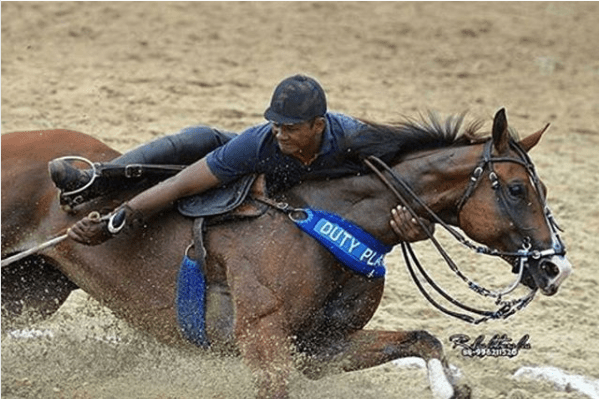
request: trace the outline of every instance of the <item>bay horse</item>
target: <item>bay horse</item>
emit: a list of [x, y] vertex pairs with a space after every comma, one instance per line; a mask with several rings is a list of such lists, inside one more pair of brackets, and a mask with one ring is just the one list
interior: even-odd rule
[[[330, 252], [301, 230], [281, 211], [273, 208], [256, 218], [236, 219], [210, 226], [205, 235], [207, 296], [206, 301], [206, 328], [211, 350], [240, 354], [255, 374], [258, 397], [271, 398], [288, 397], [288, 376], [294, 366], [311, 378], [318, 378], [329, 372], [359, 370], [379, 365], [401, 357], [416, 356], [427, 360], [432, 391], [436, 397], [470, 397], [470, 389], [455, 382], [445, 360], [441, 342], [426, 331], [376, 331], [363, 329], [376, 311], [382, 297], [385, 278], [368, 278], [341, 265]], [[393, 174], [400, 177], [443, 222], [460, 228], [471, 239], [503, 254], [512, 263], [519, 253], [527, 253], [523, 283], [552, 296], [571, 270], [563, 248], [546, 213], [545, 187], [533, 180], [525, 153], [537, 144], [546, 128], [519, 141], [510, 135], [504, 109], [495, 115], [490, 139], [475, 133], [476, 128], [462, 129], [459, 118], [444, 125], [433, 119], [428, 123], [409, 121], [391, 126], [371, 124], [374, 147], [398, 147], [395, 155], [388, 160]], [[143, 226], [123, 233], [102, 245], [89, 247], [66, 240], [53, 247], [2, 268], [2, 316], [9, 322], [28, 310], [43, 318], [51, 316], [75, 288], [80, 288], [132, 325], [170, 344], [185, 344], [177, 322], [175, 305], [177, 273], [186, 249], [192, 240], [192, 221], [172, 208], [154, 217]], [[2, 258], [29, 249], [59, 234], [92, 211], [107, 213], [135, 193], [124, 192], [79, 206], [68, 213], [61, 210], [57, 193], [47, 174], [48, 160], [72, 154], [96, 161], [108, 161], [120, 154], [87, 134], [64, 130], [9, 133], [2, 136]], [[390, 211], [399, 201], [375, 173], [325, 180], [307, 181], [283, 193], [281, 199], [294, 206], [328, 210], [358, 225], [388, 247], [398, 244], [398, 238], [389, 225]], [[422, 206], [413, 204], [420, 217], [431, 218]]]

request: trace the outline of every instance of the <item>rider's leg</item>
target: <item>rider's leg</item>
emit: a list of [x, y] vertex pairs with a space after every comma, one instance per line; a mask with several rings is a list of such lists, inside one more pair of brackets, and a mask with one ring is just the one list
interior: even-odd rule
[[[137, 147], [107, 163], [95, 163], [97, 175], [92, 185], [84, 190], [78, 191], [92, 179], [93, 170], [83, 170], [73, 167], [69, 161], [61, 159], [52, 160], [49, 164], [50, 175], [55, 184], [61, 191], [61, 204], [74, 206], [116, 189], [130, 186], [140, 180], [139, 178], [129, 178], [126, 172], [127, 165], [138, 164], [155, 164], [188, 165], [202, 158], [210, 152], [235, 137], [236, 133], [226, 133], [204, 126], [198, 126], [182, 129], [179, 133], [163, 137]], [[156, 176], [139, 176], [143, 178], [152, 177], [157, 181], [166, 178], [166, 174], [162, 173]]]
[[179, 133], [162, 137], [148, 143], [143, 144], [125, 153], [119, 157], [109, 163], [115, 165], [144, 164], [165, 164], [188, 165], [202, 158], [217, 147], [221, 146], [237, 135], [234, 133], [226, 133], [204, 126], [196, 126], [182, 129]]

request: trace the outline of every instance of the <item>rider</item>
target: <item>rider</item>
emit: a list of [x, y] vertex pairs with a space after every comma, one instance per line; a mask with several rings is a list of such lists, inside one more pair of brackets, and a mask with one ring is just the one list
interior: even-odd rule
[[[177, 134], [161, 138], [130, 151], [106, 164], [97, 164], [96, 178], [88, 188], [81, 190], [92, 178], [92, 171], [77, 169], [61, 158], [49, 162], [50, 177], [61, 191], [61, 201], [76, 205], [103, 194], [115, 186], [115, 175], [119, 177], [116, 182], [122, 184], [128, 176], [127, 164], [190, 164], [181, 172], [142, 192], [114, 211], [109, 219], [84, 218], [68, 231], [69, 238], [84, 244], [96, 245], [105, 241], [136, 220], [145, 219], [171, 205], [178, 199], [203, 192], [219, 185], [228, 183], [248, 174], [264, 174], [270, 192], [291, 187], [307, 177], [329, 177], [343, 160], [344, 146], [366, 126], [363, 122], [343, 114], [328, 112], [324, 90], [315, 79], [301, 74], [284, 79], [275, 89], [270, 106], [263, 114], [268, 122], [248, 129], [241, 134], [227, 133], [203, 126], [188, 128]], [[391, 226], [401, 239], [411, 241], [427, 238], [407, 212], [399, 208], [392, 212]], [[77, 195], [77, 201], [70, 195], [74, 190]]]

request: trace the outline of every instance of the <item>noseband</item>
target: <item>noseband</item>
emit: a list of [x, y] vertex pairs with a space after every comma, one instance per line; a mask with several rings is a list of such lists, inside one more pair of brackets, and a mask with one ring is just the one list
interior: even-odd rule
[[[413, 192], [409, 185], [394, 172], [390, 167], [377, 157], [371, 156], [364, 161], [377, 175], [418, 222], [451, 270], [467, 284], [470, 289], [482, 296], [496, 299], [497, 311], [481, 310], [465, 305], [453, 298], [437, 285], [420, 264], [410, 244], [406, 242], [401, 242], [402, 252], [409, 272], [420, 291], [430, 303], [443, 312], [467, 322], [477, 324], [490, 319], [505, 319], [528, 305], [534, 297], [538, 289], [537, 287], [521, 298], [512, 300], [503, 300], [504, 296], [512, 292], [521, 282], [524, 269], [527, 265], [529, 258], [536, 260], [546, 257], [565, 254], [565, 248], [558, 234], [558, 227], [546, 203], [538, 176], [528, 154], [514, 141], [510, 139], [510, 146], [520, 157], [492, 157], [493, 141], [489, 140], [484, 146], [483, 155], [480, 161], [473, 171], [468, 185], [457, 206], [458, 219], [463, 207], [472, 196], [484, 173], [488, 168], [488, 174], [491, 185], [502, 201], [505, 202], [498, 177], [494, 169], [494, 163], [507, 162], [520, 164], [525, 168], [544, 207], [546, 219], [552, 231], [553, 240], [557, 247], [543, 250], [533, 249], [530, 237], [524, 237], [521, 249], [516, 252], [506, 252], [475, 244], [445, 222]], [[464, 275], [438, 241], [422, 222], [408, 200], [398, 191], [398, 187], [418, 205], [428, 213], [433, 221], [440, 225], [462, 244], [477, 253], [506, 258], [510, 256], [519, 260], [517, 279], [505, 289], [499, 292], [489, 290], [474, 282]], [[450, 303], [468, 312], [482, 316], [477, 318], [467, 314], [455, 312], [444, 307], [435, 301], [426, 290], [417, 275], [414, 266], [431, 287]], [[391, 176], [397, 187], [385, 176], [384, 171]]]

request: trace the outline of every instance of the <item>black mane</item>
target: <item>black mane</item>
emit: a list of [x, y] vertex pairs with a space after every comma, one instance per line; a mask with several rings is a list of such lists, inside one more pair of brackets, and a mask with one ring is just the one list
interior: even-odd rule
[[354, 135], [341, 145], [345, 150], [340, 153], [336, 166], [319, 175], [313, 175], [313, 178], [325, 177], [327, 178], [369, 173], [370, 171], [363, 161], [370, 156], [376, 156], [388, 164], [395, 164], [405, 155], [414, 152], [452, 146], [459, 146], [480, 143], [487, 140], [477, 132], [482, 125], [481, 121], [472, 122], [464, 128], [464, 115], [449, 117], [442, 123], [435, 114], [429, 113], [427, 118], [422, 117], [418, 120], [410, 119], [387, 125], [361, 120], [364, 124], [364, 129], [358, 134]]
[[353, 135], [344, 143], [339, 143], [342, 150], [335, 161], [329, 169], [304, 176], [304, 180], [339, 178], [354, 175], [364, 175], [372, 172], [363, 161], [370, 156], [376, 156], [389, 165], [393, 165], [399, 162], [406, 155], [415, 152], [453, 146], [463, 146], [481, 143], [487, 141], [488, 135], [484, 136], [478, 132], [483, 124], [480, 120], [472, 122], [464, 126], [464, 114], [449, 117], [443, 122], [433, 113], [429, 112], [426, 117], [420, 117], [420, 119], [410, 119], [390, 124], [381, 124], [363, 120], [364, 128], [357, 134]]
[[420, 117], [420, 119], [410, 119], [387, 125], [367, 121], [363, 121], [366, 126], [363, 132], [352, 139], [347, 145], [358, 159], [362, 160], [372, 155], [376, 156], [386, 162], [391, 164], [399, 158], [407, 154], [419, 151], [455, 146], [461, 146], [481, 143], [487, 139], [478, 133], [482, 125], [481, 120], [472, 122], [464, 127], [464, 114], [449, 117], [443, 122], [433, 113], [429, 113], [427, 117]]

